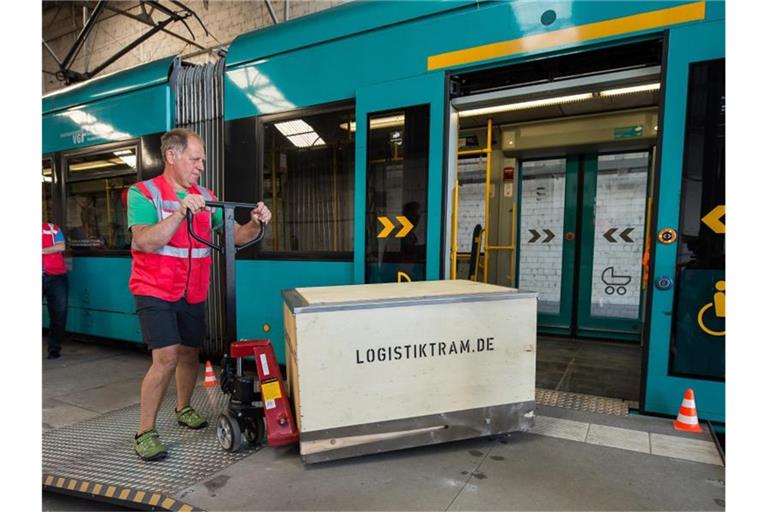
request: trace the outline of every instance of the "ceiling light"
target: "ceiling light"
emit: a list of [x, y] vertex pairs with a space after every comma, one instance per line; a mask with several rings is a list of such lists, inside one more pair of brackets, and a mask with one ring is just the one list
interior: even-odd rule
[[660, 83], [653, 83], [651, 84], [647, 84], [614, 89], [606, 90], [599, 92], [598, 95], [602, 97], [643, 92], [651, 91], [660, 89]]
[[[404, 113], [399, 115], [375, 118], [370, 120], [370, 128], [375, 129], [404, 126], [405, 118]], [[353, 121], [349, 123], [345, 122], [340, 125], [341, 128], [352, 132], [356, 131], [356, 122]]]
[[301, 119], [279, 123], [275, 123], [275, 127], [296, 147], [309, 147], [325, 145], [325, 141], [317, 134], [311, 126]]
[[76, 172], [96, 169], [103, 168], [113, 167], [117, 165], [121, 165], [123, 161], [116, 159], [112, 159], [108, 160], [99, 160], [87, 162], [72, 164], [69, 166], [69, 170]]
[[581, 101], [593, 98], [593, 93], [583, 93], [572, 95], [534, 100], [516, 103], [473, 109], [459, 112], [459, 117], [469, 117], [511, 111], [520, 110]]

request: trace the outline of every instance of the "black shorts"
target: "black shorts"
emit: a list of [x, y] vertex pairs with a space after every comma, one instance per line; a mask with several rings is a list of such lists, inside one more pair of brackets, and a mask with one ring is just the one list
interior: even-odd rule
[[140, 323], [144, 342], [152, 349], [180, 344], [186, 346], [197, 348], [202, 347], [206, 331], [206, 315], [205, 302], [190, 304], [183, 298], [175, 302], [169, 302], [155, 297], [135, 295], [136, 310]]

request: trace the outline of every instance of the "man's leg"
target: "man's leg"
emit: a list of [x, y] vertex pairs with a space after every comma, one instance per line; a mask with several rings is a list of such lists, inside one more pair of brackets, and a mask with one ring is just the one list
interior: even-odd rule
[[142, 383], [141, 390], [139, 434], [154, 428], [157, 414], [172, 376], [180, 359], [180, 344], [152, 349], [152, 364]]
[[198, 360], [199, 349], [183, 345], [179, 345], [179, 356], [176, 371], [177, 411], [181, 411], [185, 407], [190, 405], [191, 397], [197, 380], [199, 364]]
[[49, 324], [48, 347], [49, 354], [53, 354], [58, 355], [61, 349], [61, 344], [66, 325], [67, 305], [67, 275], [62, 275], [58, 276], [47, 276], [47, 286], [44, 286], [44, 292], [46, 296], [50, 321]]

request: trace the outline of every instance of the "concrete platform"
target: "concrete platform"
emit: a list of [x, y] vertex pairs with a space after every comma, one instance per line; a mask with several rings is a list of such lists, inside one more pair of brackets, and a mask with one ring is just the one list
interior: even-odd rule
[[[258, 448], [178, 486], [152, 490], [135, 472], [122, 501], [111, 498], [113, 503], [137, 507], [137, 492], [145, 492], [141, 499], [149, 499], [153, 490], [174, 502], [154, 503], [155, 508], [174, 510], [712, 510], [725, 509], [725, 469], [709, 434], [682, 434], [673, 430], [669, 420], [651, 417], [607, 415], [539, 405], [535, 427], [529, 432], [444, 444], [306, 466], [300, 460], [297, 448]], [[149, 355], [140, 351], [68, 342], [59, 360], [43, 360], [43, 441], [121, 416], [128, 424], [115, 432], [116, 444], [130, 446], [133, 416], [137, 422], [139, 384], [149, 364]], [[190, 456], [186, 441], [199, 447], [206, 437], [215, 436], [213, 426], [201, 432], [180, 435], [168, 460], [152, 463], [150, 470], [161, 473], [171, 467], [172, 460]], [[90, 495], [82, 477], [75, 483], [50, 481], [47, 490]], [[206, 389], [195, 390], [195, 400], [206, 401]], [[163, 407], [172, 407], [174, 392], [170, 390]], [[48, 499], [45, 510], [64, 510]], [[126, 450], [126, 467], [137, 463]], [[51, 444], [47, 447], [57, 456], [67, 456]], [[43, 466], [51, 468], [51, 455], [43, 456]], [[96, 483], [100, 474], [86, 475]]]

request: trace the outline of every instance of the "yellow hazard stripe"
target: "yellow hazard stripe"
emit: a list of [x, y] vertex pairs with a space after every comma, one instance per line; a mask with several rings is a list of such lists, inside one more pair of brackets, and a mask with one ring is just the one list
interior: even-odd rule
[[171, 511], [191, 512], [197, 510], [192, 506], [159, 493], [119, 486], [96, 483], [86, 480], [64, 477], [48, 474], [43, 474], [43, 487], [53, 487], [95, 496], [99, 496], [129, 502], [145, 504], [155, 507], [159, 504], [159, 508]]
[[511, 40], [483, 45], [430, 56], [427, 63], [429, 71], [515, 55], [520, 53], [538, 51], [566, 45], [658, 28], [666, 26], [705, 19], [705, 2], [701, 1], [676, 7], [664, 9], [578, 26]]

